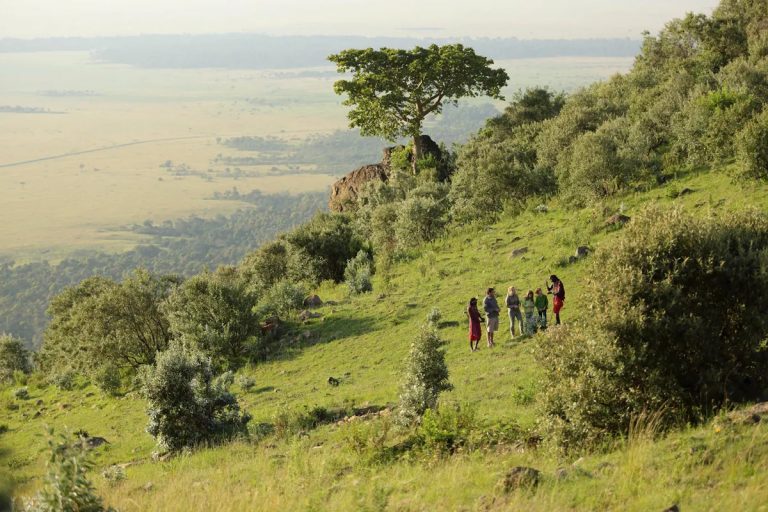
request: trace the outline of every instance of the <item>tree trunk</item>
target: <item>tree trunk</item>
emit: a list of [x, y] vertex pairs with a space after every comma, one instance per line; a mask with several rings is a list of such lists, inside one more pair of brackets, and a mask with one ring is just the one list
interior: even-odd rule
[[421, 158], [422, 154], [421, 141], [420, 135], [413, 135], [413, 143], [412, 166], [413, 175], [417, 175], [417, 161]]

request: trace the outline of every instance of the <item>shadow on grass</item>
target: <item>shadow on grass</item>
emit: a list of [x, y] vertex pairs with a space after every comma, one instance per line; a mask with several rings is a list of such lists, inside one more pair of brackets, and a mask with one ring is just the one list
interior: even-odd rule
[[283, 331], [279, 338], [272, 342], [263, 360], [267, 361], [286, 360], [297, 356], [305, 349], [317, 345], [333, 342], [343, 342], [348, 338], [364, 335], [374, 330], [379, 319], [371, 316], [357, 316], [353, 317], [334, 315], [325, 318], [321, 321], [308, 324], [294, 323], [286, 323]]

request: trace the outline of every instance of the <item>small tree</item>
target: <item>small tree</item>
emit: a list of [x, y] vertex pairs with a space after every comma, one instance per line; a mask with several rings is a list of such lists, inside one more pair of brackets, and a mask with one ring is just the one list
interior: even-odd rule
[[366, 251], [360, 250], [354, 258], [349, 260], [345, 269], [345, 282], [352, 294], [359, 294], [369, 292], [373, 289], [371, 280], [372, 274], [372, 268], [371, 261]]
[[9, 335], [0, 335], [0, 382], [11, 380], [15, 371], [20, 371], [27, 374], [30, 370], [30, 353], [25, 347], [22, 340]]
[[81, 440], [62, 435], [56, 438], [50, 430], [48, 444], [50, 450], [47, 465], [47, 472], [43, 486], [36, 496], [23, 508], [28, 512], [93, 512], [114, 511], [111, 507], [105, 509], [102, 499], [96, 493], [93, 485], [87, 477], [87, 472], [92, 469], [92, 464], [88, 458], [86, 450]]
[[449, 375], [444, 353], [441, 348], [445, 343], [438, 335], [434, 326], [424, 325], [411, 345], [409, 354], [405, 362], [404, 379], [401, 386], [399, 410], [397, 419], [400, 424], [407, 426], [418, 423], [425, 410], [436, 408], [440, 393], [452, 389], [448, 379]]
[[493, 60], [475, 54], [474, 50], [458, 44], [444, 46], [432, 45], [427, 48], [416, 47], [412, 50], [383, 48], [379, 49], [349, 49], [329, 57], [340, 73], [352, 72], [352, 80], [339, 80], [334, 85], [335, 93], [349, 95], [343, 104], [354, 107], [349, 113], [350, 127], [359, 127], [362, 135], [380, 136], [394, 142], [398, 137], [407, 136], [413, 138], [413, 171], [422, 153], [421, 144], [422, 125], [427, 115], [440, 113], [445, 104], [456, 104], [459, 98], [486, 95], [496, 99], [503, 99], [500, 92], [510, 78], [504, 70], [491, 68]]
[[241, 413], [236, 397], [227, 391], [225, 382], [214, 378], [210, 360], [197, 351], [185, 349], [175, 342], [167, 351], [158, 354], [156, 363], [150, 367], [146, 367], [142, 376], [143, 383], [142, 390], [148, 402], [149, 424], [146, 429], [156, 440], [160, 450], [173, 452], [185, 448], [193, 448], [201, 444], [214, 442], [247, 432], [247, 424], [251, 418], [248, 413]]
[[737, 136], [736, 146], [737, 156], [737, 162], [739, 166], [739, 171], [742, 176], [760, 180], [768, 180], [768, 110], [766, 110], [754, 117]]
[[548, 437], [558, 439], [563, 447], [581, 450], [609, 435], [626, 433], [634, 417], [661, 411], [661, 426], [698, 421], [725, 404], [758, 399], [768, 383], [768, 319], [755, 311], [753, 305], [768, 302], [768, 217], [755, 211], [728, 215], [718, 219], [698, 220], [677, 209], [669, 211], [653, 208], [635, 215], [621, 238], [596, 251], [587, 288], [585, 308], [591, 312], [590, 325], [579, 329], [555, 330], [543, 338], [536, 352], [546, 374], [542, 394]]
[[243, 363], [259, 333], [259, 325], [256, 315], [252, 312], [255, 301], [246, 291], [246, 284], [234, 273], [221, 270], [215, 273], [206, 272], [190, 278], [174, 290], [163, 306], [163, 310], [167, 315], [171, 332], [186, 345], [199, 349], [211, 358], [217, 367], [236, 367]]

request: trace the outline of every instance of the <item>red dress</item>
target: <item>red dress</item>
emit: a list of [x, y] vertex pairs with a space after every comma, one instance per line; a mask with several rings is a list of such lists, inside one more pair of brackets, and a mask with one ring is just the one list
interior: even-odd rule
[[470, 341], [477, 341], [481, 339], [481, 317], [478, 310], [476, 306], [469, 306], [467, 311], [470, 320], [469, 325], [469, 337]]

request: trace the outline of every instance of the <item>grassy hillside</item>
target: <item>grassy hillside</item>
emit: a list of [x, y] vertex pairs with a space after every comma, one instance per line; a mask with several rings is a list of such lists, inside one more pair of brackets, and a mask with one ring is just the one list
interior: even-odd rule
[[[267, 362], [241, 371], [257, 383], [249, 391], [233, 386], [243, 405], [253, 416], [250, 439], [161, 461], [152, 461], [153, 440], [145, 431], [144, 401], [133, 395], [110, 399], [91, 387], [66, 392], [28, 382], [30, 397], [24, 401], [13, 397], [14, 386], [1, 390], [2, 420], [9, 430], [0, 436], [0, 474], [12, 475], [18, 496], [33, 493], [45, 466], [45, 425], [105, 437], [110, 443], [93, 451], [98, 469], [92, 477], [106, 502], [122, 510], [508, 510], [564, 510], [581, 509], [662, 510], [677, 502], [683, 510], [760, 510], [768, 500], [768, 425], [733, 423], [723, 414], [711, 423], [655, 439], [652, 424], [642, 425], [606, 453], [576, 460], [564, 459], [544, 448], [517, 442], [441, 456], [404, 451], [387, 462], [374, 459], [376, 438], [393, 454], [405, 439], [390, 424], [386, 410], [345, 421], [340, 418], [396, 403], [400, 368], [413, 336], [432, 307], [442, 310], [440, 334], [448, 341], [446, 357], [454, 390], [444, 394], [441, 402], [474, 409], [477, 419], [490, 425], [517, 423], [524, 429], [535, 429], [535, 400], [539, 380], [534, 359], [535, 339], [509, 341], [504, 317], [495, 350], [468, 351], [464, 307], [471, 296], [481, 297], [486, 287], [527, 289], [542, 286], [551, 272], [560, 275], [569, 292], [562, 318], [567, 323], [589, 322], [589, 312], [580, 307], [588, 261], [566, 263], [578, 245], [610, 245], [621, 232], [605, 228], [605, 218], [620, 210], [629, 216], [650, 203], [679, 204], [701, 216], [750, 207], [768, 208], [768, 186], [751, 184], [743, 188], [718, 171], [683, 176], [659, 188], [619, 197], [599, 208], [571, 211], [554, 201], [546, 213], [527, 212], [486, 227], [464, 229], [425, 247], [395, 267], [387, 283], [379, 272], [372, 293], [351, 299], [343, 286], [327, 285], [317, 290], [322, 299], [337, 302], [318, 309], [324, 316], [302, 325], [294, 324], [282, 340], [283, 350]], [[536, 489], [505, 494], [496, 484], [511, 467], [523, 465], [542, 470], [542, 482]], [[296, 421], [318, 407], [329, 410], [318, 426]], [[125, 480], [114, 482], [99, 474], [114, 463], [124, 467]], [[524, 256], [510, 257], [513, 249], [528, 248]], [[327, 384], [331, 375], [342, 382], [337, 388]]]

